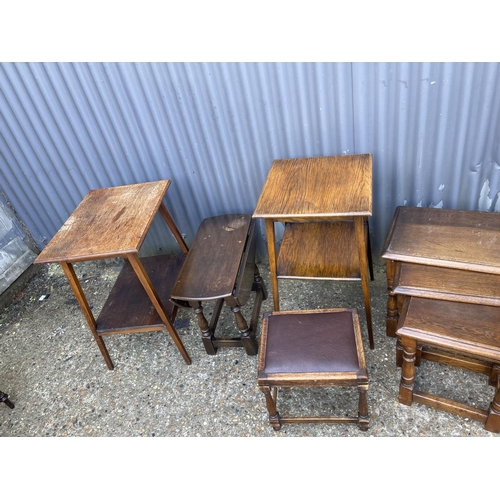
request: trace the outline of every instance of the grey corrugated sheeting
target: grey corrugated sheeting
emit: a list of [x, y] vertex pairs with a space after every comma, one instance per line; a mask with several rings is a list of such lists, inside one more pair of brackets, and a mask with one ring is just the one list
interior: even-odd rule
[[375, 162], [374, 183], [374, 211], [373, 224], [378, 243], [388, 228], [396, 205], [404, 205], [475, 210], [500, 211], [500, 67], [498, 63], [373, 63], [353, 65], [354, 131], [356, 150], [373, 152]]
[[[499, 71], [498, 63], [80, 63], [1, 63], [0, 68], [1, 143], [1, 188], [40, 246], [45, 246], [89, 189], [169, 178], [173, 181], [165, 202], [189, 244], [202, 218], [225, 212], [252, 212], [271, 163], [278, 158], [372, 152], [374, 157], [374, 200], [372, 226], [374, 251], [379, 252], [395, 207], [400, 204], [492, 210], [500, 210]], [[145, 254], [173, 248], [173, 238], [166, 241], [164, 225], [157, 219], [145, 246]]]

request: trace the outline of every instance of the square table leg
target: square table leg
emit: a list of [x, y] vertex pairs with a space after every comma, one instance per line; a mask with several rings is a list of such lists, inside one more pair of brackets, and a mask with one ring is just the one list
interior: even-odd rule
[[167, 329], [171, 337], [184, 359], [187, 365], [191, 365], [191, 359], [167, 314], [157, 294], [145, 269], [136, 253], [133, 254], [128, 254], [127, 257], [141, 283], [143, 286], [157, 312]]
[[114, 366], [104, 342], [101, 336], [97, 332], [97, 324], [83, 291], [77, 276], [71, 263], [65, 262], [64, 261], [60, 263], [77, 300], [90, 328], [92, 334], [99, 348], [101, 353], [105, 360], [108, 369], [113, 370]]
[[270, 270], [270, 277], [273, 294], [274, 311], [279, 311], [279, 293], [278, 289], [277, 268], [277, 257], [275, 236], [274, 219], [265, 219], [266, 229], [266, 236], [267, 240], [268, 254]]
[[367, 254], [367, 244], [365, 239], [366, 231], [365, 233], [364, 219], [360, 217], [356, 217], [354, 221], [358, 250], [361, 280], [364, 300], [364, 304], [368, 331], [370, 349], [374, 349], [374, 344], [372, 320], [371, 307], [371, 302], [369, 284], [370, 277], [369, 274], [369, 266]]

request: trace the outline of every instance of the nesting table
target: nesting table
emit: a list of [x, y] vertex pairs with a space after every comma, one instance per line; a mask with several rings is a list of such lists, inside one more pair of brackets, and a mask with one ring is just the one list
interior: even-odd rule
[[[166, 180], [92, 190], [85, 197], [60, 229], [35, 260], [35, 264], [60, 263], [94, 337], [109, 369], [114, 366], [102, 337], [107, 335], [167, 330], [187, 364], [191, 364], [190, 358], [174, 326], [177, 307], [169, 301], [170, 293], [187, 253], [188, 249], [163, 200], [172, 181]], [[124, 257], [125, 263], [97, 319], [93, 314], [73, 266], [74, 262], [113, 258]], [[181, 248], [182, 252], [178, 254], [139, 258], [138, 253], [157, 213], [161, 215]]]
[[[372, 213], [372, 154], [316, 157], [274, 160], [256, 206], [253, 217], [265, 219], [271, 281], [275, 311], [279, 311], [278, 279], [361, 280], [370, 346], [374, 348], [369, 285], [369, 281], [373, 276], [368, 220]], [[285, 223], [285, 229], [279, 252], [276, 247], [275, 222]]]
[[[406, 297], [416, 297], [483, 305], [500, 306], [500, 213], [400, 206], [396, 210], [381, 254], [386, 261], [388, 293], [386, 325], [386, 336], [395, 337], [399, 318]], [[424, 350], [420, 356], [449, 364], [468, 368], [481, 373], [490, 374], [492, 363], [475, 363], [442, 353]], [[402, 362], [402, 353], [396, 357]]]

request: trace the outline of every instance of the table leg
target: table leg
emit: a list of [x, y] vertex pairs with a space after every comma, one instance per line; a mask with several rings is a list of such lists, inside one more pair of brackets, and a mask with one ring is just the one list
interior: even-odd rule
[[230, 309], [234, 313], [237, 326], [241, 334], [241, 340], [242, 344], [246, 351], [247, 355], [256, 355], [258, 351], [258, 345], [255, 337], [255, 333], [248, 325], [246, 320], [241, 312], [241, 308], [234, 297], [226, 297], [225, 300]]
[[184, 359], [187, 365], [191, 365], [191, 360], [183, 344], [167, 314], [157, 294], [149, 277], [140, 260], [136, 254], [128, 254], [127, 257], [134, 270], [160, 317], [167, 329], [171, 337]]
[[397, 295], [393, 293], [394, 280], [395, 278], [398, 265], [394, 260], [387, 260], [386, 265], [386, 272], [388, 296], [387, 303], [386, 330], [386, 335], [390, 337], [396, 337], [396, 330], [399, 317], [398, 304], [397, 305], [398, 299]]
[[413, 399], [413, 395], [415, 375], [415, 364], [417, 345], [416, 340], [403, 337], [401, 340], [401, 344], [403, 348], [403, 357], [402, 370], [399, 391], [399, 395], [398, 399], [400, 403], [411, 406]]
[[97, 332], [97, 325], [78, 278], [71, 263], [65, 262], [60, 262], [61, 266], [65, 274], [77, 300], [89, 326], [93, 336], [107, 365], [108, 369], [113, 370], [114, 366], [107, 349], [101, 336]]
[[[216, 355], [217, 348], [213, 345], [214, 337], [214, 331], [205, 316], [203, 312], [203, 307], [201, 301], [189, 301], [189, 303], [196, 315], [199, 329], [200, 329], [202, 336], [202, 341], [206, 350], [207, 354], [212, 355]], [[220, 298], [217, 304], [219, 308], [219, 313], [223, 302]], [[218, 314], [216, 313], [218, 318]]]
[[182, 236], [169, 212], [163, 202], [160, 206], [159, 211], [161, 215], [167, 224], [173, 235], [184, 253], [187, 254], [189, 250]]
[[368, 218], [369, 217], [364, 217], [365, 232], [365, 236], [367, 248], [368, 265], [369, 267], [370, 277], [371, 281], [375, 281], [374, 280], [373, 261], [372, 256], [371, 242], [369, 225]]
[[265, 219], [266, 227], [266, 236], [267, 240], [268, 254], [270, 270], [270, 278], [272, 287], [273, 295], [274, 311], [279, 311], [279, 294], [278, 290], [277, 267], [277, 262], [276, 245], [275, 236], [274, 219]]
[[497, 386], [497, 389], [493, 400], [490, 405], [487, 418], [485, 424], [485, 429], [491, 432], [500, 433], [500, 387]]
[[354, 220], [358, 251], [360, 270], [366, 317], [370, 349], [374, 349], [373, 327], [372, 323], [371, 304], [369, 285], [369, 277], [367, 255], [366, 251], [367, 249], [365, 238], [364, 219], [361, 217], [356, 217]]

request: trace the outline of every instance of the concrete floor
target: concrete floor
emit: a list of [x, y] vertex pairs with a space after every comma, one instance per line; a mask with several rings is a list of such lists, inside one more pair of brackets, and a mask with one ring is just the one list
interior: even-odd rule
[[[112, 371], [108, 370], [65, 278], [58, 265], [40, 266], [24, 288], [17, 292], [0, 316], [0, 387], [16, 406], [14, 410], [0, 404], [0, 437], [77, 436], [185, 436], [325, 437], [468, 436], [498, 437], [483, 429], [482, 424], [421, 405], [403, 406], [397, 400], [400, 371], [395, 365], [395, 339], [385, 336], [386, 285], [384, 264], [375, 265], [375, 279], [371, 284], [375, 349], [370, 351], [368, 345], [360, 282], [280, 281], [281, 310], [355, 306], [359, 309], [370, 381], [368, 396], [370, 427], [367, 433], [352, 424], [288, 424], [276, 433], [268, 423], [264, 397], [256, 386], [257, 356], [247, 356], [242, 348], [221, 348], [216, 356], [207, 356], [191, 311], [180, 310], [177, 321], [179, 333], [192, 359], [192, 365], [187, 366], [167, 334], [160, 332], [106, 337], [106, 343], [116, 368]], [[452, 397], [487, 408], [494, 392], [483, 376], [424, 361], [417, 373], [417, 383], [425, 390]], [[339, 414], [357, 412], [357, 395], [354, 388], [284, 391], [279, 404], [294, 411], [328, 411], [332, 406]], [[76, 268], [94, 312], [98, 313], [120, 268], [120, 262], [116, 260], [77, 264]], [[270, 297], [263, 304], [261, 312], [272, 311], [272, 297], [267, 264], [259, 264]], [[231, 312], [224, 310], [217, 331], [236, 333]]]

